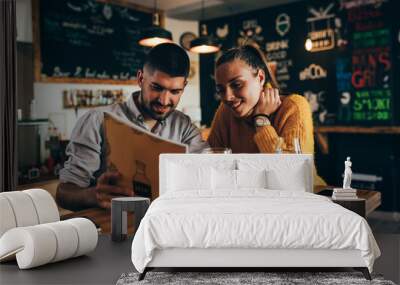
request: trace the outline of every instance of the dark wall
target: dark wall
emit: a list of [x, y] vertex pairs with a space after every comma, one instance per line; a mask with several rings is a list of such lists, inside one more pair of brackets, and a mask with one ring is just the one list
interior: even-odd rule
[[400, 211], [400, 147], [400, 137], [392, 135], [349, 134], [329, 134], [329, 155], [324, 155], [317, 150], [315, 157], [319, 174], [331, 185], [342, 185], [342, 176], [344, 169], [344, 162], [347, 156], [350, 156], [353, 163], [353, 173], [358, 173], [376, 176], [382, 180], [375, 182], [352, 180], [352, 187], [360, 189], [367, 189], [380, 191], [382, 195], [382, 201], [381, 210], [390, 211]]

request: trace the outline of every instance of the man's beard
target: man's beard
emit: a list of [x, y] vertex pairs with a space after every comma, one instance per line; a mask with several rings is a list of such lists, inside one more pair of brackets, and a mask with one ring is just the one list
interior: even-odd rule
[[[154, 100], [147, 105], [147, 104], [142, 104], [143, 111], [154, 120], [163, 120], [167, 118], [175, 109], [174, 105], [171, 103], [166, 105], [162, 105], [161, 103], [156, 100]], [[161, 110], [164, 108], [168, 108], [168, 111], [164, 113]], [[161, 109], [160, 112], [157, 112], [157, 108]]]

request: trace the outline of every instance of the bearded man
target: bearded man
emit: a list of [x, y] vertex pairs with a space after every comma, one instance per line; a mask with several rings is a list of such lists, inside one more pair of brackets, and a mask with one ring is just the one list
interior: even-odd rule
[[72, 133], [66, 152], [68, 159], [60, 173], [60, 183], [57, 190], [56, 200], [61, 207], [72, 210], [79, 210], [92, 207], [111, 208], [111, 198], [118, 196], [135, 196], [133, 189], [116, 186], [115, 182], [121, 174], [117, 172], [107, 171], [106, 160], [106, 145], [104, 141], [103, 121], [105, 112], [111, 113], [121, 119], [126, 120], [163, 138], [172, 140], [181, 143], [187, 144], [190, 152], [199, 152], [209, 145], [202, 140], [199, 129], [192, 123], [189, 117], [176, 109], [186, 85], [190, 67], [189, 57], [182, 48], [175, 44], [168, 43], [158, 45], [150, 50], [144, 61], [143, 68], [137, 72], [138, 85], [140, 90], [132, 94], [128, 101], [108, 106], [93, 109], [85, 113], [77, 122]]

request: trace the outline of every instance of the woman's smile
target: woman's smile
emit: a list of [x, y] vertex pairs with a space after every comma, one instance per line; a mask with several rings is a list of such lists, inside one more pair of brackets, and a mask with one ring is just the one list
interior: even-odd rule
[[242, 105], [243, 101], [244, 100], [239, 99], [239, 100], [231, 102], [227, 102], [227, 104], [233, 111], [238, 112], [241, 105]]

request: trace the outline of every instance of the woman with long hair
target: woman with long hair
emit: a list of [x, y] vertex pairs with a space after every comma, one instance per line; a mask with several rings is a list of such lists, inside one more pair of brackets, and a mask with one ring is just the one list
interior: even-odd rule
[[[301, 152], [310, 154], [314, 154], [314, 144], [312, 114], [309, 104], [303, 96], [294, 94], [282, 96], [275, 78], [269, 68], [264, 54], [256, 47], [249, 44], [226, 51], [217, 61], [215, 70], [216, 92], [222, 101], [215, 115], [208, 140], [211, 147], [226, 147], [231, 148], [233, 153], [274, 153], [278, 151], [285, 153]], [[315, 172], [313, 185], [327, 185]]]

